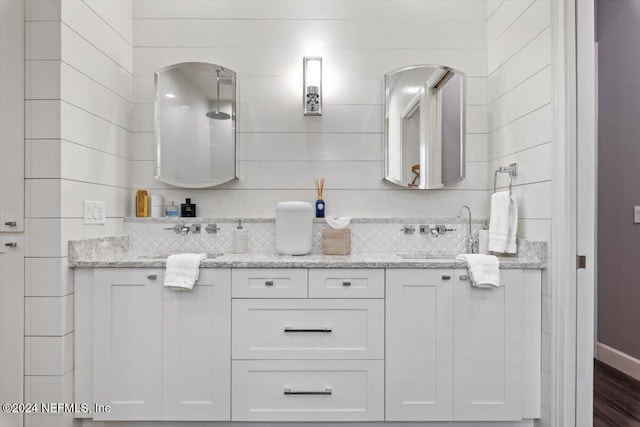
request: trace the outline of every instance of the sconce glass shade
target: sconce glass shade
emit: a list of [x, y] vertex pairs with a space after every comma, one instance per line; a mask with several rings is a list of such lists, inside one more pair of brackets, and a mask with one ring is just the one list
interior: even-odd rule
[[305, 57], [303, 60], [303, 100], [304, 116], [320, 116], [322, 113], [322, 58], [318, 57]]

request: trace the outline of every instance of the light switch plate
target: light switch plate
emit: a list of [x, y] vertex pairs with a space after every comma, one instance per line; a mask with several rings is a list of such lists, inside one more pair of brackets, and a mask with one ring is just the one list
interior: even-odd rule
[[634, 206], [634, 223], [639, 224], [640, 224], [640, 206]]
[[84, 214], [84, 224], [105, 224], [105, 220], [106, 216], [105, 211], [105, 201], [96, 201], [84, 200], [83, 210]]

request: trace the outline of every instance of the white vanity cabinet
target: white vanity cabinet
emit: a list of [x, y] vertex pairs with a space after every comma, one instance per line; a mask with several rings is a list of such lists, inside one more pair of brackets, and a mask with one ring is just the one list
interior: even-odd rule
[[541, 276], [540, 270], [502, 269], [500, 288], [473, 288], [468, 279], [466, 270], [386, 270], [386, 419], [396, 421], [427, 421], [431, 420], [484, 421], [517, 420], [540, 417], [540, 334]]
[[162, 269], [95, 269], [93, 276], [93, 400], [97, 405], [110, 405], [111, 411], [92, 414], [95, 420], [173, 420], [210, 421], [230, 419], [230, 269], [203, 269], [198, 283], [192, 291], [178, 291], [162, 288]]
[[479, 421], [516, 421], [540, 417], [541, 269], [501, 269], [501, 288], [472, 288], [465, 269], [392, 268], [348, 269], [318, 268], [201, 268], [199, 281], [192, 291], [178, 291], [162, 288], [163, 268], [82, 268], [75, 270], [75, 401], [111, 406], [111, 411], [75, 415], [100, 421], [262, 421], [266, 422]]

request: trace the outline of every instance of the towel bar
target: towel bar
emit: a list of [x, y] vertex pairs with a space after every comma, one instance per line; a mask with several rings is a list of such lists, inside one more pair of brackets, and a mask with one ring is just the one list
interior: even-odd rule
[[513, 177], [518, 175], [518, 170], [517, 163], [513, 163], [508, 166], [502, 166], [495, 170], [494, 174], [494, 178], [493, 193], [497, 192], [496, 191], [496, 187], [497, 177], [498, 173], [508, 173], [510, 178], [509, 187], [509, 193], [512, 194], [512, 189]]

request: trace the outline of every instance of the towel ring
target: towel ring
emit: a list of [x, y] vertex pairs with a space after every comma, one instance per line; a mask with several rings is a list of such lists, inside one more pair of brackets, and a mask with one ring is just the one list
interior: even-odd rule
[[494, 178], [493, 193], [495, 193], [496, 189], [497, 179], [498, 173], [508, 173], [510, 178], [509, 187], [509, 193], [511, 196], [512, 192], [513, 177], [518, 175], [517, 163], [513, 163], [508, 166], [502, 166], [495, 170], [494, 174]]

